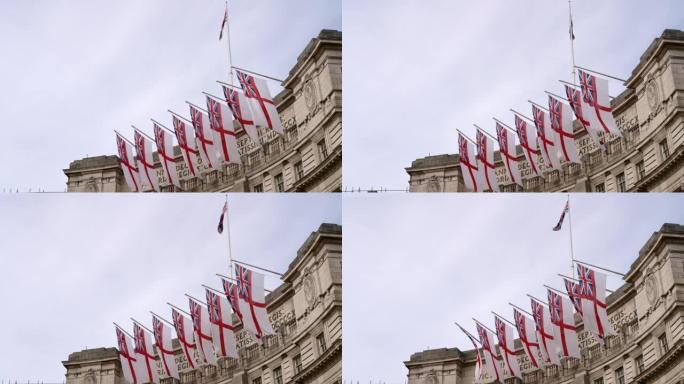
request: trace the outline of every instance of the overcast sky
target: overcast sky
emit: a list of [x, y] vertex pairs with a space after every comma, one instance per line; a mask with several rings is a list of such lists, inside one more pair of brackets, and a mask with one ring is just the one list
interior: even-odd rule
[[[566, 0], [472, 1], [433, 0], [427, 1], [397, 0], [344, 0], [343, 7], [345, 40], [344, 75], [345, 132], [344, 183], [345, 188], [408, 188], [408, 177], [404, 169], [416, 158], [432, 155], [457, 152], [457, 128], [474, 137], [473, 122], [491, 133], [495, 132], [492, 116], [513, 124], [512, 107], [531, 116], [528, 99], [545, 102], [544, 90], [558, 93], [563, 90], [557, 79], [570, 80], [571, 63], [568, 30], [568, 4]], [[652, 40], [668, 28], [684, 29], [684, 2], [677, 0], [640, 1], [636, 0], [573, 0], [577, 64], [626, 79]], [[610, 85], [613, 96], [621, 90], [621, 83], [612, 81]]]
[[[2, 118], [3, 148], [0, 152], [0, 188], [64, 191], [66, 179], [61, 169], [68, 168], [70, 162], [84, 157], [116, 153], [114, 128], [132, 138], [132, 124], [148, 133], [152, 132], [151, 117], [171, 127], [168, 108], [188, 116], [187, 100], [204, 105], [203, 90], [217, 94], [221, 91], [215, 80], [228, 80], [226, 38], [219, 42], [218, 37], [224, 10], [224, 0], [187, 1], [179, 0], [114, 1], [96, 0], [3, 0], [0, 4], [0, 45], [3, 49], [0, 64], [0, 114]], [[234, 65], [278, 78], [284, 79], [309, 41], [325, 28], [341, 30], [341, 0], [266, 0], [262, 1], [230, 0], [229, 18]], [[274, 94], [281, 89], [277, 83], [268, 82]]]
[[[7, 348], [0, 359], [0, 379], [23, 382], [40, 380], [60, 384], [64, 379], [65, 370], [61, 363], [69, 354], [86, 348], [111, 347], [117, 345], [113, 321], [131, 330], [131, 315], [149, 327], [151, 323], [150, 309], [171, 320], [167, 301], [187, 309], [186, 293], [202, 298], [204, 293], [201, 283], [220, 288], [220, 280], [214, 274], [228, 272], [227, 237], [216, 232], [225, 195], [111, 195], [15, 194], [0, 196], [0, 241], [2, 245], [0, 291], [2, 314], [0, 318], [0, 339]], [[229, 196], [232, 249], [234, 258], [277, 271], [284, 272], [308, 236], [324, 222], [341, 223], [341, 199], [333, 194], [312, 194], [262, 195], [234, 194]], [[267, 274], [265, 286], [272, 289], [281, 283], [277, 277]]]
[[[403, 363], [414, 353], [430, 348], [457, 347], [463, 350], [472, 348], [470, 342], [452, 322], [457, 321], [473, 333], [475, 329], [471, 316], [493, 328], [492, 310], [513, 319], [508, 301], [529, 309], [527, 293], [545, 298], [545, 284], [558, 288], [564, 287], [557, 273], [570, 274], [568, 220], [559, 233], [553, 231], [566, 200], [566, 195], [538, 194], [489, 196], [473, 194], [444, 195], [364, 194], [345, 196], [344, 205], [344, 315], [343, 332], [345, 336], [343, 363], [345, 381], [405, 383], [407, 371]], [[672, 194], [572, 195], [571, 208], [575, 258], [626, 273], [649, 237], [666, 222], [684, 224], [684, 196]], [[622, 283], [620, 278], [609, 276], [608, 289], [615, 289]]]

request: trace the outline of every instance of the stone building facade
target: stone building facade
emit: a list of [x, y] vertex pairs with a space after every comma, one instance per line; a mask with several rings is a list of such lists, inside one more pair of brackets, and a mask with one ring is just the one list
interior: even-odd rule
[[[282, 278], [283, 283], [266, 297], [267, 313], [278, 334], [265, 337], [262, 347], [255, 343], [241, 325], [236, 325], [236, 336], [240, 359], [220, 358], [217, 366], [208, 365], [194, 370], [189, 369], [177, 339], [173, 340], [175, 359], [178, 364], [182, 384], [305, 384], [341, 384], [342, 369], [342, 227], [335, 224], [322, 224], [302, 245]], [[66, 384], [125, 384], [117, 348], [97, 348], [71, 353], [66, 361], [62, 362], [66, 369]], [[176, 379], [165, 376], [160, 365], [157, 366], [162, 384], [179, 383]], [[233, 324], [240, 324], [235, 316]]]
[[[506, 172], [499, 153], [495, 151], [495, 162], [497, 179], [502, 191], [556, 192], [575, 191], [684, 191], [684, 32], [677, 30], [665, 30], [660, 37], [656, 38], [641, 57], [639, 63], [625, 83], [626, 89], [612, 101], [613, 112], [623, 137], [610, 139], [605, 151], [601, 150], [589, 137], [578, 121], [574, 122], [576, 141], [582, 164], [564, 164], [562, 171], [545, 172], [544, 178], [533, 175], [520, 147], [517, 154], [523, 159], [519, 164], [524, 186], [520, 187], [512, 182]], [[416, 159], [406, 170], [409, 176], [409, 192], [458, 192], [466, 190], [462, 178], [458, 155], [446, 154]]]
[[[553, 383], [594, 384], [612, 384], [635, 383], [684, 384], [684, 225], [664, 224], [659, 231], [654, 233], [640, 251], [624, 278], [624, 284], [607, 298], [608, 317], [619, 335], [606, 338], [606, 344], [600, 344], [592, 333], [584, 331], [580, 316], [575, 316], [582, 359], [565, 359], [561, 367], [555, 366], [547, 367], [543, 370], [535, 370], [523, 350], [519, 340], [515, 340], [515, 350], [523, 375], [522, 383], [530, 384]], [[457, 384], [474, 383], [476, 350], [461, 351], [457, 348], [442, 348], [415, 353], [404, 363], [408, 370], [408, 384]], [[520, 382], [518, 378], [507, 378], [506, 384]]]
[[[182, 190], [197, 192], [341, 192], [342, 166], [342, 33], [338, 31], [324, 30], [305, 47], [282, 85], [285, 89], [273, 98], [284, 126], [283, 136], [269, 130], [258, 130], [263, 146], [257, 146], [235, 122], [239, 149], [243, 164], [223, 166], [221, 171], [210, 171], [203, 173], [201, 177], [182, 181]], [[114, 155], [102, 155], [73, 161], [64, 172], [67, 177], [67, 192], [119, 192], [128, 191], [118, 157]], [[159, 176], [163, 191], [173, 191], [177, 189], [164, 176], [161, 165], [155, 151], [154, 156], [156, 170]], [[174, 147], [179, 176], [183, 177], [189, 173], [178, 147]]]

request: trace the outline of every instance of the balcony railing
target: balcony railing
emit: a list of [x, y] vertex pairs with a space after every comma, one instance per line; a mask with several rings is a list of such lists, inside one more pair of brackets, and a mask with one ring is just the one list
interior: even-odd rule
[[608, 360], [622, 354], [626, 348], [636, 338], [639, 329], [637, 320], [633, 320], [632, 322], [622, 325], [621, 330], [617, 336], [613, 336], [607, 337], [604, 344], [597, 343], [587, 348], [581, 349], [581, 359], [567, 359], [563, 361], [560, 367], [553, 365], [547, 367], [543, 370], [539, 370], [524, 374], [522, 382], [525, 384], [541, 384], [561, 382], [573, 377], [579, 371], [602, 365]]
[[[220, 185], [230, 185], [245, 177], [245, 174], [264, 167], [275, 162], [287, 153], [292, 148], [298, 144], [298, 132], [296, 126], [293, 126], [284, 130], [284, 135], [264, 145], [263, 149], [258, 149], [242, 157], [243, 164], [242, 166], [235, 164], [224, 165], [220, 171], [212, 171], [202, 175], [199, 177], [181, 181], [181, 185], [185, 191], [196, 191], [216, 188]], [[163, 191], [173, 191], [175, 186], [167, 186], [162, 188]]]
[[[228, 358], [219, 358], [218, 362], [218, 366], [207, 365], [191, 371], [185, 372], [180, 374], [180, 384], [195, 384], [212, 383], [219, 379], [223, 380], [232, 378], [237, 371], [247, 369], [265, 360], [281, 353], [284, 348], [290, 343], [297, 333], [297, 326], [296, 319], [292, 319], [286, 323], [281, 324], [277, 330], [277, 334], [264, 337], [262, 345], [255, 343], [238, 351], [240, 359]], [[171, 378], [164, 378], [161, 384], [173, 384], [174, 380]]]

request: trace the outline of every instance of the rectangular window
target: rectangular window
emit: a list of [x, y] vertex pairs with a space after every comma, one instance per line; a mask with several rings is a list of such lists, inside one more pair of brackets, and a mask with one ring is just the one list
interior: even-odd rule
[[301, 372], [302, 368], [301, 355], [299, 354], [295, 356], [294, 355], [293, 362], [294, 370], [295, 374], [297, 374]]
[[253, 187], [253, 192], [263, 192], [263, 184], [258, 184]]
[[624, 173], [621, 173], [616, 176], [616, 183], [618, 192], [625, 192], [626, 190], [625, 177]]
[[325, 341], [324, 334], [321, 334], [316, 338], [319, 349], [319, 352], [322, 353], [326, 351], [327, 350], [327, 346]]
[[596, 379], [593, 382], [593, 384], [603, 384], [603, 378], [601, 377]]
[[667, 142], [667, 140], [663, 140], [663, 141], [659, 143], [660, 150], [663, 162], [666, 158], [668, 158], [670, 154], [669, 149]]
[[622, 367], [621, 367], [616, 370], [615, 369], [615, 374], [616, 384], [625, 384], [624, 377], [624, 371]]
[[641, 161], [636, 164], [636, 168], [637, 178], [639, 180], [643, 179], [645, 175], [645, 172], [644, 161]]
[[281, 172], [274, 177], [274, 181], [276, 186], [276, 191], [279, 192], [283, 192], [284, 190], [284, 185], [283, 176]]
[[636, 373], [639, 374], [642, 372], [643, 372], [644, 367], [643, 362], [643, 357], [644, 356], [640, 355], [635, 358]]
[[301, 161], [300, 161], [294, 164], [295, 179], [297, 180], [300, 180], [303, 176], [304, 175], [303, 170], [303, 165]]
[[595, 186], [595, 192], [605, 192], [605, 185], [604, 183], [600, 183]]
[[663, 333], [658, 339], [660, 347], [662, 354], [665, 354], [669, 349], [669, 347], [667, 341], [666, 334]]
[[262, 382], [261, 377], [258, 377], [252, 380], [252, 384], [261, 384]]
[[282, 376], [282, 372], [281, 367], [278, 367], [273, 370], [273, 372], [274, 384], [283, 384]]
[[327, 148], [324, 139], [317, 144], [319, 155], [321, 161], [325, 160], [328, 156]]

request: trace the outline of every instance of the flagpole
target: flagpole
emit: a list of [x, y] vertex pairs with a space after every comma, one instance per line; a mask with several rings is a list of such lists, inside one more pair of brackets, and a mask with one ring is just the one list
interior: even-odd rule
[[532, 314], [524, 309], [515, 305], [510, 302], [508, 304], [517, 309], [523, 313], [527, 314], [528, 316], [532, 316], [533, 318], [533, 314]]
[[151, 314], [160, 320], [163, 321], [169, 325], [173, 327], [175, 327], [175, 325], [161, 316], [152, 311], [149, 311]]
[[147, 331], [152, 334], [154, 334], [154, 332], [152, 331], [140, 322], [131, 317], [129, 318], [135, 323], [143, 328]]
[[205, 306], [207, 306], [208, 305], [204, 302], [188, 294], [183, 294], [187, 297], [191, 299], [197, 303], [201, 304]]
[[186, 311], [182, 309], [181, 308], [174, 305], [169, 302], [167, 302], [167, 306], [168, 305], [182, 313], [186, 315], [191, 317], [192, 315]]
[[267, 269], [251, 264], [238, 260], [237, 260], [233, 262], [235, 263], [242, 264], [246, 266], [258, 269], [265, 272], [271, 273], [280, 277], [284, 276], [282, 275], [284, 274], [271, 270]]
[[568, 212], [569, 226], [569, 234], [570, 250], [571, 266], [570, 264], [571, 271], [573, 278], [575, 277], [574, 260], [573, 238], [572, 235], [572, 217], [571, 210], [572, 210], [569, 204], [569, 200], [570, 196], [568, 192], [567, 197]]
[[618, 276], [625, 277], [625, 274], [612, 270], [605, 268], [579, 260], [575, 260], [576, 263], [583, 264], [587, 266], [592, 267], [603, 270], [604, 271], [618, 275]]
[[458, 326], [461, 330], [461, 331], [465, 333], [473, 339], [478, 342], [479, 342], [478, 338], [477, 338], [469, 332], [459, 324], [456, 322], [453, 323]]
[[[219, 277], [223, 278], [230, 281], [236, 282], [238, 281], [234, 278], [228, 277], [228, 276], [217, 273], [215, 275]], [[268, 293], [271, 293], [274, 292], [268, 289], [264, 288], [264, 291]], [[225, 292], [224, 293], [225, 295]]]
[[572, 13], [571, 0], [568, 0], [569, 18], [569, 34], [571, 49], [572, 71], [572, 80], [575, 85], [577, 80], [575, 62], [574, 36], [574, 26], [573, 22]]
[[[581, 281], [579, 279], [564, 275], [559, 273], [558, 276], [571, 280], [577, 283]], [[606, 288], [606, 291], [610, 293], [614, 293], [615, 292], [611, 290]]]
[[232, 55], [231, 44], [230, 27], [230, 23], [227, 19], [228, 11], [228, 1], [226, 0], [225, 3], [226, 28], [227, 30], [227, 46], [228, 50], [229, 68], [230, 80], [230, 84], [233, 85], [233, 78], [234, 78], [233, 74]]
[[[234, 276], [233, 269], [232, 246], [232, 244], [230, 234], [230, 222], [229, 218], [230, 214], [230, 210], [228, 208], [226, 211], [226, 223], [228, 248], [229, 264], [229, 272], [230, 276]], [[227, 208], [228, 200], [228, 196], [226, 193], [225, 198], [225, 202]]]
[[122, 327], [120, 326], [115, 322], [113, 322], [116, 328], [120, 330], [131, 338], [135, 339], [134, 336], [133, 336], [129, 333]]

